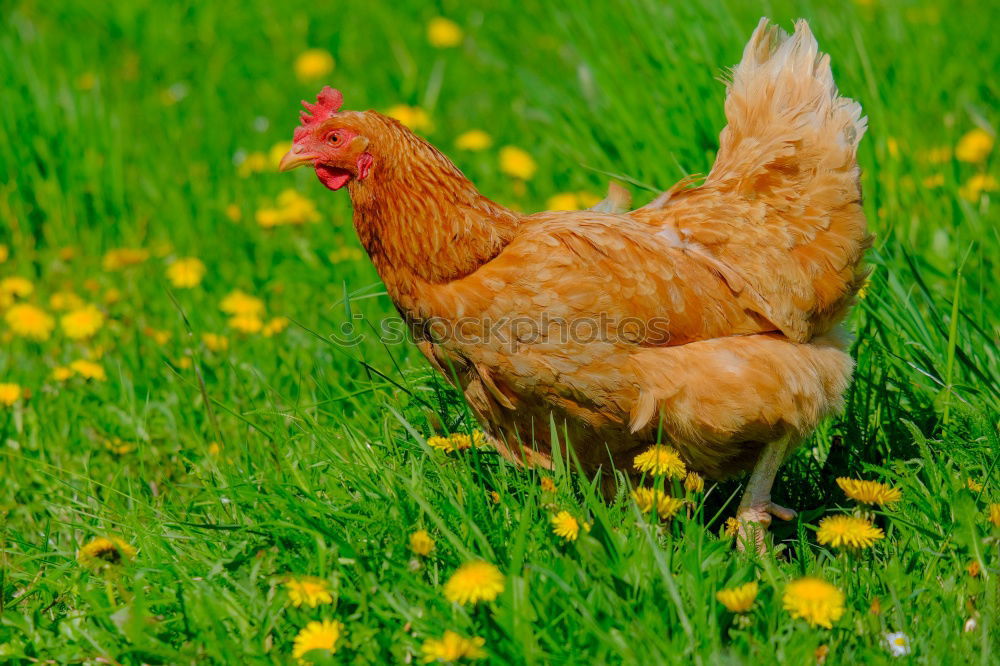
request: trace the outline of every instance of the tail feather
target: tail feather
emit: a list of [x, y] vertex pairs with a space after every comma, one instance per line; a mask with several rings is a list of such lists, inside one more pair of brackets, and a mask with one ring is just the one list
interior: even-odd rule
[[840, 96], [834, 83], [828, 56], [819, 52], [817, 43], [805, 21], [799, 21], [791, 37], [764, 18], [757, 27], [745, 49], [742, 60], [732, 71], [725, 107], [728, 124], [720, 136], [720, 151], [703, 186], [685, 191], [665, 204], [680, 237], [718, 271], [748, 309], [754, 310], [793, 340], [805, 341], [830, 329], [842, 318], [866, 276], [862, 255], [871, 243], [861, 202], [860, 171], [856, 162], [856, 149], [867, 127], [859, 103]]
[[706, 184], [736, 183], [752, 187], [756, 179], [793, 158], [804, 178], [808, 178], [808, 167], [847, 168], [854, 166], [857, 146], [867, 128], [867, 119], [862, 116], [861, 106], [853, 100], [839, 96], [832, 74], [829, 56], [819, 52], [818, 44], [805, 20], [797, 21], [794, 34], [790, 36], [765, 18], [761, 20], [745, 48], [741, 62], [733, 69], [725, 107], [728, 124], [720, 136], [720, 151]]

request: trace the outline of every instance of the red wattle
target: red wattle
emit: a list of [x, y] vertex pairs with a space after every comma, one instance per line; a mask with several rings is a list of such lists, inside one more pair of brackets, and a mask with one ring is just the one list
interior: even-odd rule
[[337, 190], [344, 186], [351, 178], [351, 173], [345, 169], [323, 165], [320, 164], [315, 167], [316, 174], [321, 183], [330, 190]]

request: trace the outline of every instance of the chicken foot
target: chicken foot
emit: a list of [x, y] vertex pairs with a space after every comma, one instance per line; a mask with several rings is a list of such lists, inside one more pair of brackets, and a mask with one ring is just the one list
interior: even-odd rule
[[786, 521], [794, 519], [797, 514], [794, 510], [777, 505], [771, 501], [771, 491], [778, 469], [785, 458], [792, 442], [792, 436], [788, 435], [766, 445], [752, 471], [737, 512], [739, 527], [737, 537], [737, 546], [743, 552], [751, 542], [759, 554], [766, 552], [765, 536], [773, 516]]

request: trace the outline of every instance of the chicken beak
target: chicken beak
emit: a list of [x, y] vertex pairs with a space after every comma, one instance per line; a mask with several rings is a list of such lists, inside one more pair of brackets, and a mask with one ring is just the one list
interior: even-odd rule
[[279, 164], [279, 171], [284, 172], [312, 162], [318, 157], [299, 146], [294, 145], [282, 158]]

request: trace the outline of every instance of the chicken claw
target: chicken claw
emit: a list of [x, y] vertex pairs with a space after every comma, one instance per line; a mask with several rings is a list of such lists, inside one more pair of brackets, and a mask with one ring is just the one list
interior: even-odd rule
[[798, 516], [796, 511], [769, 501], [763, 504], [748, 506], [739, 510], [737, 517], [739, 524], [737, 535], [737, 547], [742, 552], [746, 550], [748, 544], [753, 543], [759, 555], [763, 555], [766, 551], [765, 534], [772, 521], [772, 516], [788, 522]]
[[759, 555], [766, 552], [765, 536], [773, 516], [786, 521], [794, 519], [797, 514], [794, 510], [777, 505], [770, 500], [770, 492], [779, 466], [792, 446], [792, 437], [786, 436], [766, 445], [753, 469], [737, 513], [739, 524], [737, 544], [739, 550], [744, 551], [749, 543], [754, 544]]

